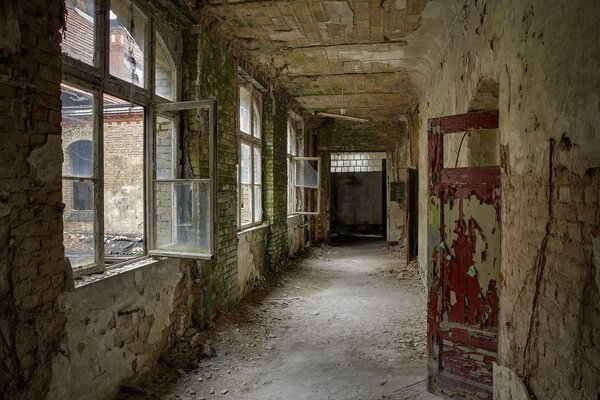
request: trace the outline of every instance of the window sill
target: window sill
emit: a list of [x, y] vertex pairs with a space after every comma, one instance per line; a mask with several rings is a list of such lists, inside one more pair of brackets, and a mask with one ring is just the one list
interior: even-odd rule
[[259, 230], [267, 228], [270, 224], [267, 222], [263, 222], [262, 224], [258, 225], [251, 226], [240, 229], [237, 234], [239, 236], [243, 235]]
[[125, 273], [150, 266], [156, 264], [162, 259], [145, 256], [145, 257], [130, 261], [106, 268], [102, 273], [85, 275], [77, 278], [75, 281], [75, 290], [95, 283], [101, 281], [121, 275]]

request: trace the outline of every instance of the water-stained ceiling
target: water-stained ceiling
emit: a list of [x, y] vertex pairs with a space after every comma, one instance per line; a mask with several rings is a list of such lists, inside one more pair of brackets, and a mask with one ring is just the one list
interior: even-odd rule
[[213, 13], [225, 27], [243, 46], [252, 59], [271, 71], [308, 112], [325, 111], [339, 113], [342, 108], [346, 114], [380, 120], [392, 120], [416, 105], [419, 94], [425, 85], [442, 49], [452, 22], [463, 2], [456, 0], [375, 0], [311, 1], [289, 0], [266, 1], [262, 0], [209, 0], [203, 2], [203, 11]]

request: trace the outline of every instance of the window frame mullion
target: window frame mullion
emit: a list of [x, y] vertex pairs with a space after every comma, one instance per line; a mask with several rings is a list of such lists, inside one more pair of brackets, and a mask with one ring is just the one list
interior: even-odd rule
[[104, 93], [101, 91], [96, 94], [97, 98], [94, 102], [94, 151], [95, 149], [93, 166], [95, 178], [94, 197], [94, 228], [97, 233], [94, 238], [95, 242], [95, 250], [98, 252], [96, 258], [99, 271], [104, 271], [106, 267], [105, 264], [104, 239], [104, 131], [103, 114], [104, 106], [103, 99]]

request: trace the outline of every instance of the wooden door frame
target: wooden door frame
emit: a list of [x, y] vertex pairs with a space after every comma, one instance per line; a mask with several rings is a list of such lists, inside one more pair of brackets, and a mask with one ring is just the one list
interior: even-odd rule
[[[478, 112], [428, 119], [428, 181], [429, 201], [431, 210], [428, 223], [428, 273], [429, 291], [427, 343], [429, 356], [428, 361], [428, 387], [431, 392], [442, 395], [442, 387], [454, 385], [459, 387], [463, 383], [468, 386], [468, 378], [465, 376], [464, 382], [460, 382], [460, 377], [449, 379], [442, 373], [440, 352], [442, 343], [440, 327], [444, 296], [441, 292], [443, 287], [444, 243], [444, 193], [450, 184], [460, 185], [461, 178], [470, 181], [477, 177], [477, 171], [481, 168], [462, 168], [463, 175], [455, 169], [444, 172], [444, 134], [483, 129], [497, 129], [499, 124], [498, 110]], [[494, 173], [488, 174], [493, 181], [481, 183], [485, 185], [498, 184], [500, 177], [500, 170], [493, 167]], [[499, 210], [499, 203], [494, 203], [494, 207]], [[490, 345], [482, 342], [481, 346], [485, 347]], [[484, 181], [489, 177], [481, 176]]]

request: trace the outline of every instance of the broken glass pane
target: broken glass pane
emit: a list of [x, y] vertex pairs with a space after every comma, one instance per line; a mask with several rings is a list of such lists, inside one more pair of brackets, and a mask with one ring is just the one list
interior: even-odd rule
[[302, 187], [318, 189], [319, 177], [317, 170], [317, 161], [307, 160], [295, 160], [295, 187]]
[[109, 70], [111, 75], [141, 87], [145, 87], [144, 65], [146, 18], [142, 13], [131, 1], [125, 0], [111, 0], [110, 5], [110, 28], [109, 43], [110, 47], [109, 58], [110, 66]]

